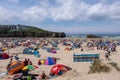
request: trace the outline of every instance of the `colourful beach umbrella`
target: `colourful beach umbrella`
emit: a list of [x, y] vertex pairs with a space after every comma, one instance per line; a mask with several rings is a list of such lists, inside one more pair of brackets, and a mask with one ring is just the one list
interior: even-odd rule
[[35, 68], [31, 65], [27, 65], [29, 66], [25, 66], [22, 70], [26, 70], [27, 69], [31, 70]]

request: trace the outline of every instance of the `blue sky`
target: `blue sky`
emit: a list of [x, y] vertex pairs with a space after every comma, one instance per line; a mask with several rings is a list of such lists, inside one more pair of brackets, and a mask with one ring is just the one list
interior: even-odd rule
[[0, 0], [0, 24], [19, 24], [30, 25], [38, 27], [44, 29], [52, 31], [56, 31], [70, 33], [75, 33], [98, 32], [98, 33], [103, 32], [109, 32], [107, 33], [114, 32], [120, 32], [120, 0]]

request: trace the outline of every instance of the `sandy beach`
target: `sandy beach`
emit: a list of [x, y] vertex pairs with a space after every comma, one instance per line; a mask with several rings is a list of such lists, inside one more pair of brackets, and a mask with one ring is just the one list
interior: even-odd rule
[[[88, 47], [86, 45], [86, 41], [85, 43], [82, 39], [78, 39], [80, 40], [84, 43], [81, 44], [83, 49], [85, 50], [81, 51], [80, 48], [77, 48], [73, 50], [69, 51], [65, 51], [65, 48], [70, 46], [65, 46], [61, 43], [58, 44], [58, 48], [61, 49], [56, 51], [58, 52], [54, 54], [50, 53], [43, 49], [39, 46], [39, 48], [38, 50], [41, 56], [38, 58], [37, 58], [33, 55], [26, 54], [22, 54], [23, 49], [27, 47], [23, 46], [12, 48], [8, 50], [4, 51], [8, 53], [9, 51], [9, 55], [15, 55], [12, 53], [17, 53], [21, 61], [24, 61], [25, 58], [29, 58], [32, 62], [34, 65], [38, 66], [38, 68], [34, 70], [30, 71], [30, 73], [38, 74], [42, 74], [41, 73], [43, 70], [46, 74], [47, 76], [50, 72], [50, 68], [51, 69], [53, 65], [38, 65], [38, 60], [40, 59], [44, 59], [48, 57], [54, 57], [59, 58], [56, 63], [57, 64], [63, 64], [72, 68], [72, 70], [68, 71], [61, 75], [54, 78], [48, 79], [51, 80], [119, 80], [120, 78], [120, 72], [116, 70], [111, 66], [110, 65], [111, 71], [106, 73], [105, 72], [89, 74], [88, 75], [89, 69], [90, 71], [89, 67], [91, 64], [91, 62], [74, 62], [73, 59], [73, 55], [74, 53], [83, 54], [96, 54], [94, 53], [100, 54], [100, 59], [103, 63], [108, 64], [110, 62], [116, 62], [120, 67], [120, 53], [119, 55], [120, 51], [120, 46], [117, 46], [116, 49], [118, 51], [114, 52], [111, 52], [111, 55], [109, 56], [110, 60], [109, 61], [105, 60], [105, 50], [97, 50], [96, 46], [95, 48], [94, 46], [94, 50], [88, 50]], [[10, 60], [10, 58], [6, 59], [0, 60], [0, 73], [6, 72], [6, 68], [8, 63]], [[6, 75], [1, 77], [0, 76], [0, 80], [12, 80], [13, 75]], [[52, 45], [48, 44], [49, 47], [52, 47], [50, 46]], [[91, 40], [87, 40], [87, 42], [89, 41]], [[14, 57], [13, 60], [14, 61], [15, 61]], [[58, 38], [57, 40], [59, 40]], [[38, 41], [39, 43], [39, 40]]]

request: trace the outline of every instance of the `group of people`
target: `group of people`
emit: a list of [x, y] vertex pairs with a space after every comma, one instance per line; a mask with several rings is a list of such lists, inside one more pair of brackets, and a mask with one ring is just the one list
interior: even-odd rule
[[104, 55], [105, 53], [105, 60], [110, 60], [109, 56], [110, 58], [110, 55], [111, 52], [116, 52], [117, 50], [116, 51], [117, 45], [118, 44], [116, 44], [112, 41], [108, 41], [96, 40], [97, 41], [93, 40], [95, 41], [89, 42], [87, 43], [87, 47], [96, 47], [98, 51], [99, 50], [104, 50], [105, 51]]
[[[48, 59], [39, 59], [38, 61], [38, 65], [40, 65], [44, 64], [48, 65]], [[50, 58], [52, 59], [52, 63], [51, 64], [53, 63], [56, 64], [57, 59], [54, 57]]]
[[32, 61], [28, 58], [28, 59], [25, 58], [24, 62], [24, 66], [32, 65]]

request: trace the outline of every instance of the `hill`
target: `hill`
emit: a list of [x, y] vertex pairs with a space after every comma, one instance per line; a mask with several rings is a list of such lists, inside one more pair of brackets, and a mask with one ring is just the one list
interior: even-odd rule
[[19, 25], [0, 25], [0, 37], [66, 37], [66, 34], [63, 32], [53, 32], [45, 30], [35, 27], [31, 26], [21, 25], [17, 24]]

